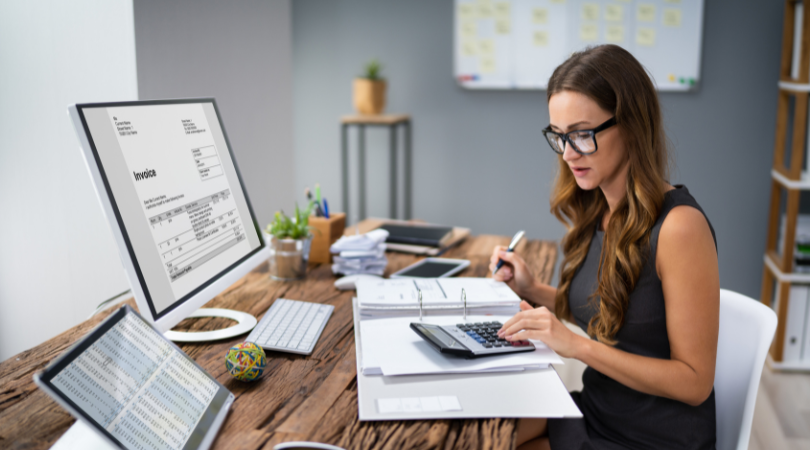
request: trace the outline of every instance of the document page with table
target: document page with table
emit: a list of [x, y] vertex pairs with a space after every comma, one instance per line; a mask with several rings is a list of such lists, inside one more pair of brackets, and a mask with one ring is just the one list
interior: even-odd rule
[[218, 120], [211, 103], [188, 103], [155, 107], [148, 105], [86, 109], [85, 114], [114, 197], [121, 200], [117, 204], [140, 268], [153, 291], [151, 297], [158, 314], [248, 254], [261, 245]]

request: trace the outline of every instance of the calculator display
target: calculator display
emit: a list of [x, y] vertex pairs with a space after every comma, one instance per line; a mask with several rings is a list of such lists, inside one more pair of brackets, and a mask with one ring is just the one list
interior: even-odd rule
[[428, 325], [423, 325], [421, 330], [431, 337], [439, 341], [443, 344], [447, 346], [454, 346], [458, 343], [450, 336], [445, 333], [441, 328]]

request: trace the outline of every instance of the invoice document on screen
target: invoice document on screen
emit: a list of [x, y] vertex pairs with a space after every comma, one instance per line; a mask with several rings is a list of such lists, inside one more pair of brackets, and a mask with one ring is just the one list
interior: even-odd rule
[[175, 298], [180, 298], [234, 263], [252, 250], [244, 232], [246, 227], [252, 227], [241, 216], [231, 189], [241, 189], [236, 179], [229, 180], [222, 161], [231, 162], [228, 148], [218, 148], [202, 104], [177, 104], [170, 107], [127, 107], [109, 108], [107, 112], [115, 127], [115, 133], [150, 230], [153, 243], [159, 254], [163, 268]]

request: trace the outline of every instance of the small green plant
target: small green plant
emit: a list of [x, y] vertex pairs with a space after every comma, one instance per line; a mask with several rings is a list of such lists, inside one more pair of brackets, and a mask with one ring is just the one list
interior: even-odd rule
[[312, 228], [308, 224], [308, 219], [314, 206], [315, 201], [310, 201], [306, 209], [301, 210], [296, 202], [294, 217], [291, 218], [282, 211], [275, 212], [274, 222], [269, 223], [265, 231], [271, 235], [278, 239], [303, 239], [308, 237]]
[[377, 59], [373, 59], [367, 63], [364, 68], [365, 73], [364, 74], [364, 78], [371, 80], [376, 80], [380, 79], [380, 73], [382, 69], [382, 65], [380, 63]]

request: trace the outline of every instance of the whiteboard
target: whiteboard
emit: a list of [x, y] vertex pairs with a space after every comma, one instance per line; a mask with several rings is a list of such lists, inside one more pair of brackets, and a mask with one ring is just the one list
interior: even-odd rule
[[574, 52], [591, 46], [609, 43], [619, 45], [633, 54], [650, 73], [657, 88], [662, 91], [686, 91], [698, 89], [703, 21], [703, 0], [456, 0], [454, 26], [455, 78], [462, 87], [473, 89], [545, 89], [553, 70]]

